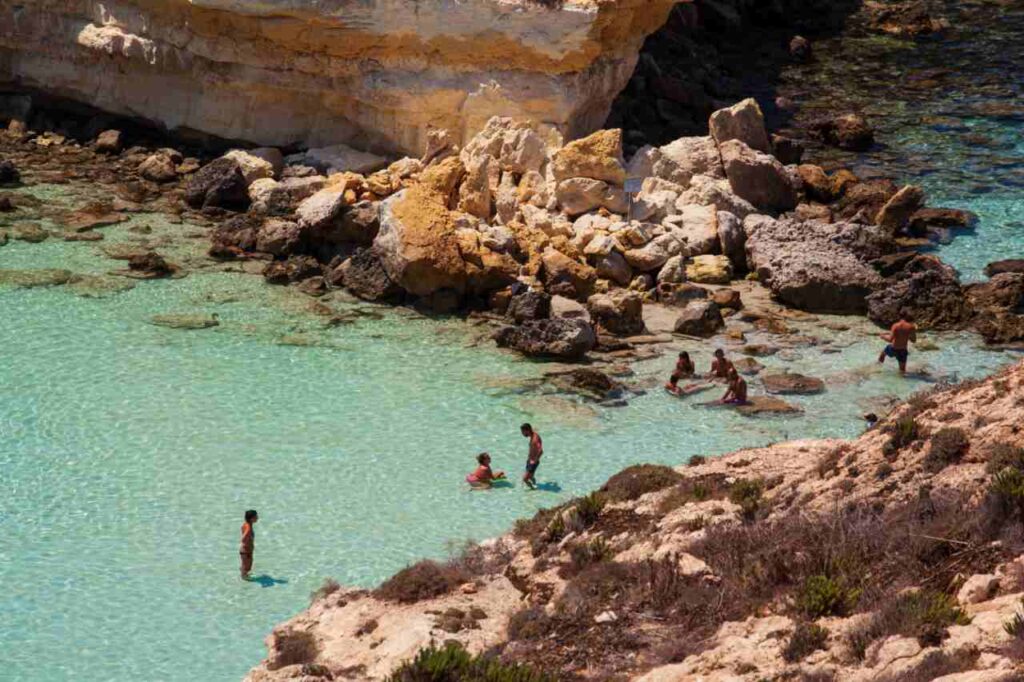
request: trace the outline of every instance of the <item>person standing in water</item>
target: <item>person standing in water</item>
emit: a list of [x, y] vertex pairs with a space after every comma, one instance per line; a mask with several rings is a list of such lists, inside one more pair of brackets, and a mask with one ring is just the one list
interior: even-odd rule
[[905, 374], [909, 352], [908, 343], [917, 341], [916, 327], [913, 321], [913, 316], [909, 313], [903, 313], [899, 321], [892, 326], [889, 333], [881, 334], [881, 338], [889, 343], [883, 350], [878, 359], [879, 364], [885, 363], [886, 357], [894, 357], [898, 362], [900, 374]]
[[244, 522], [241, 527], [240, 557], [241, 565], [241, 577], [244, 581], [249, 579], [253, 563], [254, 543], [254, 530], [253, 526], [258, 520], [258, 513], [254, 510], [247, 510], [244, 514]]
[[521, 425], [521, 432], [523, 436], [529, 439], [529, 448], [528, 457], [523, 478], [523, 483], [531, 489], [535, 489], [536, 485], [535, 474], [543, 454], [543, 444], [540, 436], [528, 422]]

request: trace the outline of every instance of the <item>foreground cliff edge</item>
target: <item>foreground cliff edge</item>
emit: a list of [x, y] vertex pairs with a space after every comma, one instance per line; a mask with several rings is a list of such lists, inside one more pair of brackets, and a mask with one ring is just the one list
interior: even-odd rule
[[0, 78], [91, 104], [110, 112], [145, 118], [173, 129], [191, 129], [227, 138], [280, 146], [351, 143], [360, 148], [391, 152], [420, 152], [430, 129], [448, 129], [463, 141], [494, 115], [519, 116], [540, 122], [572, 139], [602, 126], [613, 100], [632, 75], [643, 39], [663, 24], [674, 0], [568, 0], [556, 3], [525, 0], [476, 0], [472, 2], [393, 0], [259, 0], [36, 0], [30, 3], [0, 0]]
[[1024, 546], [1021, 535], [1024, 506], [1024, 362], [985, 379], [916, 394], [858, 439], [781, 442], [675, 468], [641, 464], [618, 473], [597, 493], [542, 512], [507, 535], [471, 549], [446, 564], [422, 562], [400, 572], [373, 592], [345, 589], [328, 580], [308, 610], [276, 628], [268, 638], [269, 657], [248, 675], [247, 682], [293, 679], [383, 679], [425, 647], [449, 642], [512, 664], [525, 663], [555, 679], [726, 680], [1021, 680], [1024, 634]]

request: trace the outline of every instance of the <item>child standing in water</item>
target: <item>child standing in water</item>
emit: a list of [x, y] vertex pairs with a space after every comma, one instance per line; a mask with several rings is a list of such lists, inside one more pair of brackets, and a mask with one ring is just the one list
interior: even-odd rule
[[467, 476], [466, 481], [475, 489], [485, 489], [490, 488], [495, 480], [500, 480], [505, 478], [505, 474], [503, 471], [493, 472], [490, 466], [491, 458], [487, 452], [482, 452], [477, 457], [478, 467], [474, 472]]
[[521, 434], [529, 439], [529, 448], [528, 457], [523, 478], [523, 482], [531, 489], [535, 489], [536, 485], [535, 474], [543, 454], [543, 444], [540, 436], [529, 423], [521, 424]]
[[258, 520], [258, 513], [254, 510], [247, 510], [244, 514], [244, 522], [241, 527], [240, 557], [241, 563], [241, 578], [248, 581], [253, 563], [254, 541], [254, 531], [253, 526]]

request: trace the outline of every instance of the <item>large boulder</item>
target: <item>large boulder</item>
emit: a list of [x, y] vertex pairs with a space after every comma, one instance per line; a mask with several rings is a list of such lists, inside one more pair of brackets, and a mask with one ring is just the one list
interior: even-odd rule
[[812, 123], [811, 128], [826, 144], [850, 151], [867, 151], [874, 143], [874, 131], [862, 115], [855, 113], [848, 113], [840, 115], [824, 117]]
[[218, 226], [211, 237], [210, 256], [217, 259], [228, 260], [244, 257], [246, 253], [256, 250], [257, 246], [258, 233], [262, 226], [260, 220], [248, 214], [241, 214], [233, 217]]
[[484, 293], [501, 288], [514, 281], [519, 265], [506, 254], [494, 252], [482, 243], [482, 234], [472, 229], [458, 228], [455, 214], [448, 208], [465, 169], [458, 157], [451, 156], [426, 169], [415, 183], [382, 202], [379, 231], [374, 241], [374, 248], [390, 278], [406, 291], [420, 297], [426, 297], [440, 290], [448, 290], [458, 293]]
[[643, 305], [641, 296], [635, 292], [619, 290], [608, 294], [597, 294], [589, 298], [587, 302], [587, 308], [594, 323], [598, 328], [613, 334], [626, 336], [641, 334], [645, 329], [643, 318]]
[[214, 207], [243, 210], [249, 206], [248, 185], [237, 162], [227, 158], [219, 158], [203, 167], [192, 176], [185, 189], [185, 202], [194, 209]]
[[575, 260], [553, 248], [549, 247], [542, 252], [541, 259], [543, 268], [541, 276], [549, 292], [561, 294], [569, 298], [586, 299], [591, 294], [597, 279], [597, 272], [590, 266]]
[[626, 172], [622, 158], [622, 132], [618, 129], [609, 129], [595, 132], [589, 136], [569, 143], [555, 153], [552, 159], [552, 170], [556, 181], [579, 177], [605, 181], [611, 185], [622, 186], [626, 177]]
[[874, 222], [880, 226], [895, 233], [904, 229], [908, 224], [912, 216], [925, 204], [925, 194], [921, 188], [913, 185], [907, 185], [902, 188], [886, 202], [876, 215]]
[[558, 204], [568, 216], [577, 216], [601, 208], [614, 213], [622, 214], [626, 212], [628, 206], [624, 191], [619, 187], [615, 187], [604, 181], [582, 177], [573, 177], [561, 181], [556, 185], [555, 194]]
[[527, 322], [521, 325], [505, 327], [497, 331], [494, 337], [499, 347], [510, 348], [528, 356], [551, 357], [569, 360], [577, 360], [583, 358], [596, 344], [596, 335], [591, 324], [581, 319], [567, 318], [551, 318]]
[[522, 324], [528, 321], [551, 318], [552, 308], [552, 297], [544, 291], [528, 291], [512, 297], [505, 315], [517, 324]]
[[285, 162], [290, 165], [301, 165], [313, 167], [319, 172], [329, 175], [335, 173], [349, 171], [362, 174], [369, 174], [386, 167], [388, 163], [387, 159], [374, 154], [356, 150], [343, 144], [339, 144], [326, 147], [309, 149], [305, 152], [285, 157]]
[[685, 245], [675, 234], [665, 234], [657, 237], [641, 248], [627, 250], [624, 254], [627, 263], [633, 268], [641, 272], [651, 272], [661, 267], [672, 257], [683, 253]]
[[718, 231], [717, 210], [712, 206], [688, 205], [681, 207], [680, 211], [669, 224], [672, 226], [672, 233], [685, 242], [687, 255], [692, 256], [715, 253], [721, 251]]
[[869, 262], [893, 249], [892, 241], [882, 228], [852, 223], [801, 222], [790, 220], [775, 220], [762, 216], [750, 216], [744, 222], [748, 266], [779, 300], [789, 305], [812, 312], [844, 314], [862, 314], [868, 310], [867, 296], [884, 285], [884, 280]]
[[484, 154], [475, 157], [471, 157], [466, 165], [467, 173], [459, 192], [459, 210], [484, 220], [489, 219], [493, 211], [493, 200], [490, 185], [490, 168], [494, 157]]
[[869, 319], [881, 325], [890, 326], [906, 314], [911, 314], [919, 327], [929, 329], [950, 329], [962, 326], [967, 316], [964, 294], [955, 270], [934, 257], [921, 255], [915, 258], [899, 273], [886, 282], [886, 286], [867, 297]]
[[227, 158], [235, 161], [238, 165], [246, 181], [247, 185], [259, 179], [268, 178], [273, 178], [275, 174], [274, 164], [266, 159], [244, 150], [236, 149], [230, 151], [223, 155], [223, 158]]
[[738, 196], [759, 208], [777, 211], [785, 211], [793, 208], [797, 205], [798, 197], [792, 181], [785, 168], [773, 157], [768, 154], [756, 151], [739, 140], [730, 140], [720, 146], [726, 174], [732, 189]]
[[749, 215], [759, 213], [758, 209], [748, 201], [740, 197], [734, 192], [727, 179], [717, 179], [703, 175], [695, 175], [691, 180], [689, 188], [682, 193], [676, 203], [677, 211], [688, 205], [697, 205], [712, 206], [721, 211], [727, 211], [742, 219]]
[[141, 162], [138, 168], [139, 175], [145, 179], [153, 182], [162, 183], [174, 181], [178, 178], [175, 161], [168, 155], [159, 152], [149, 156]]
[[302, 255], [294, 255], [283, 261], [272, 261], [263, 269], [263, 275], [266, 282], [270, 284], [285, 285], [305, 280], [323, 275], [321, 265], [313, 257]]
[[319, 234], [329, 234], [338, 222], [347, 205], [343, 192], [340, 188], [328, 187], [303, 200], [296, 209], [296, 217], [303, 228]]
[[722, 253], [728, 258], [732, 265], [734, 272], [742, 272], [746, 270], [746, 254], [745, 250], [746, 236], [741, 219], [729, 212], [717, 211], [717, 231]]
[[[837, 216], [842, 219], [869, 224], [875, 221], [882, 209], [897, 192], [897, 186], [889, 179], [876, 179], [867, 181], [859, 181], [845, 186], [842, 192], [842, 196], [837, 205]], [[839, 179], [840, 173], [835, 173], [833, 180]]]
[[606, 254], [596, 257], [593, 263], [598, 276], [612, 281], [621, 286], [626, 286], [633, 280], [633, 271], [623, 255], [618, 251], [611, 251]]
[[256, 250], [278, 256], [286, 256], [292, 254], [298, 249], [302, 239], [302, 228], [299, 223], [282, 219], [272, 218], [265, 221], [258, 231], [256, 237]]
[[325, 188], [326, 180], [323, 176], [315, 175], [303, 177], [286, 177], [279, 182], [270, 178], [265, 178], [257, 180], [250, 185], [247, 190], [252, 206], [252, 210], [265, 215], [288, 215], [304, 200]]
[[401, 298], [402, 289], [390, 279], [376, 254], [369, 248], [358, 248], [352, 256], [341, 263], [331, 274], [332, 283], [344, 286], [359, 298], [370, 301], [395, 301]]
[[101, 131], [96, 138], [93, 145], [96, 152], [104, 154], [117, 154], [122, 151], [124, 144], [123, 135], [121, 131], [113, 129]]
[[707, 337], [712, 336], [724, 327], [724, 322], [718, 305], [713, 302], [705, 300], [698, 300], [689, 303], [682, 311], [674, 325], [674, 332], [690, 336]]
[[693, 176], [698, 175], [720, 178], [724, 178], [724, 171], [717, 145], [709, 135], [702, 137], [683, 137], [661, 147], [645, 147], [637, 151], [629, 162], [628, 173], [629, 177], [660, 178], [684, 187], [689, 184]]
[[20, 183], [20, 173], [14, 163], [14, 162], [8, 159], [0, 159], [0, 185], [12, 185]]
[[716, 111], [710, 116], [709, 125], [711, 135], [719, 145], [731, 140], [739, 140], [752, 149], [769, 154], [771, 149], [761, 109], [754, 99], [748, 98], [728, 108]]
[[967, 287], [965, 292], [971, 309], [975, 314], [980, 314], [989, 309], [1003, 309], [1015, 312], [1024, 312], [1024, 261], [1019, 261], [1021, 269], [996, 272], [989, 281], [973, 284]]
[[467, 168], [472, 168], [474, 160], [487, 156], [495, 160], [500, 170], [522, 175], [531, 172], [538, 173], [548, 161], [545, 140], [535, 131], [531, 121], [501, 117], [491, 117], [483, 129], [467, 143], [461, 152], [461, 157]]

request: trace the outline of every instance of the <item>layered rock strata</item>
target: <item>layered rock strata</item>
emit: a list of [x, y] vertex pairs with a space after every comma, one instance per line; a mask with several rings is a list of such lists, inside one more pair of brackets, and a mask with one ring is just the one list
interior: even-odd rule
[[315, 146], [342, 142], [370, 150], [420, 153], [431, 129], [451, 130], [457, 143], [467, 139], [495, 115], [523, 116], [567, 137], [577, 137], [601, 126], [613, 99], [632, 75], [643, 38], [663, 24], [673, 0], [568, 0], [558, 3], [517, 0], [478, 0], [473, 2], [394, 0], [108, 0], [38, 0], [30, 3], [0, 0], [0, 78], [91, 104], [108, 111], [150, 119], [172, 129], [194, 129], [226, 138], [283, 146]]

